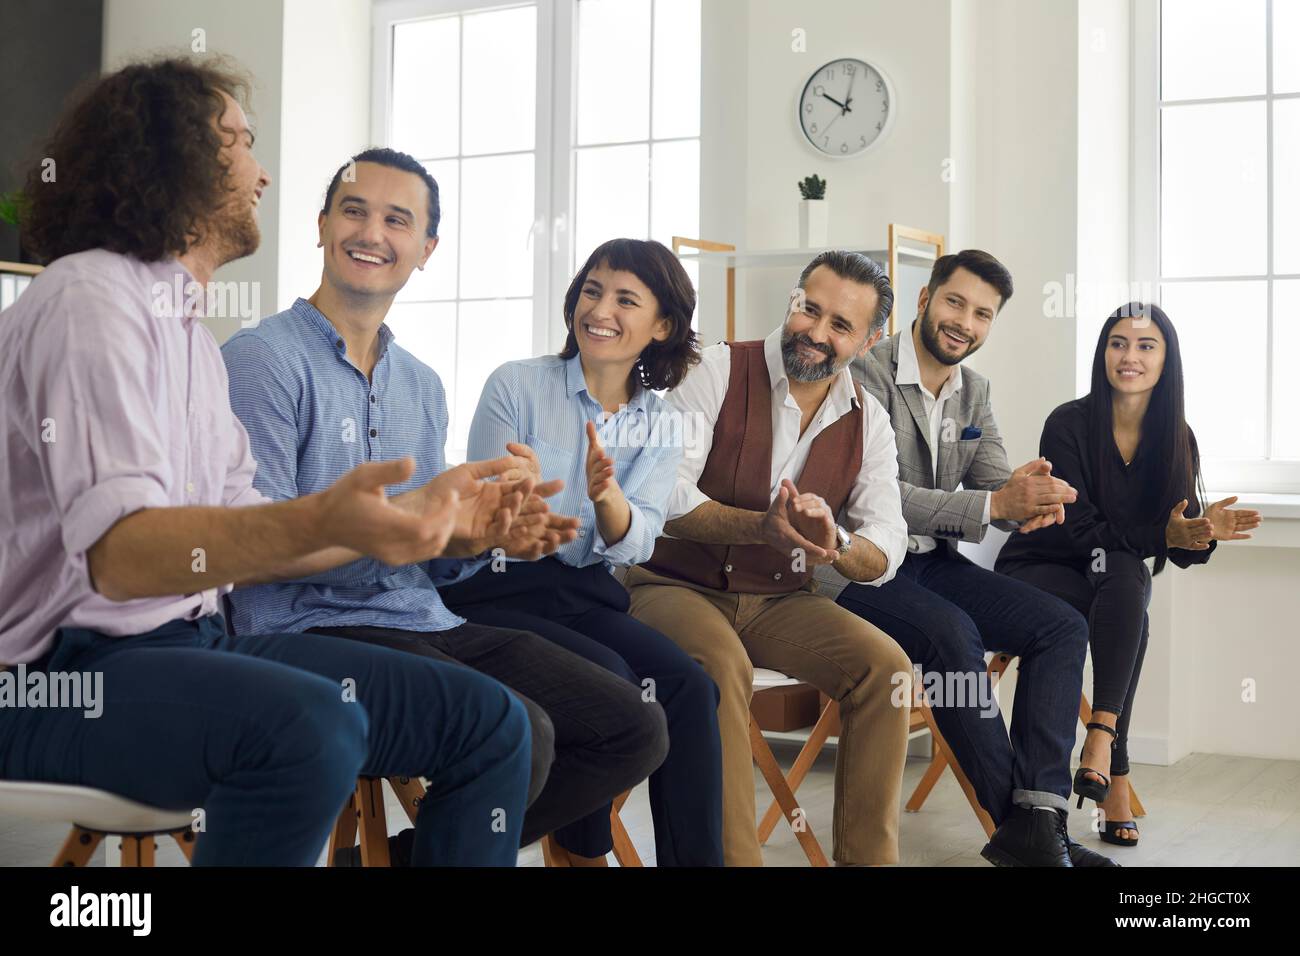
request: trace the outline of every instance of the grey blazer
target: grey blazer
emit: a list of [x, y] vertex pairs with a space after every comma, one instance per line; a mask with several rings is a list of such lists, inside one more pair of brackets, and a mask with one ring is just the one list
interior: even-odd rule
[[[910, 324], [892, 337], [884, 339], [851, 366], [853, 375], [888, 411], [896, 438], [903, 512], [910, 534], [939, 538], [955, 553], [957, 541], [980, 542], [986, 530], [983, 520], [985, 492], [997, 490], [1010, 478], [1011, 470], [991, 409], [988, 379], [964, 366], [962, 388], [945, 403], [937, 462], [938, 475], [932, 474], [928, 421], [919, 384], [896, 384], [900, 336], [911, 334]], [[992, 523], [1008, 532], [1018, 527], [1018, 522], [1001, 520]]]

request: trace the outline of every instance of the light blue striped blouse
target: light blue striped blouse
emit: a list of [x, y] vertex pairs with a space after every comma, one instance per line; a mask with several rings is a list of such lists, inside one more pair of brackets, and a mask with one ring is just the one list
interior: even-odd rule
[[[502, 364], [487, 380], [471, 426], [467, 450], [470, 460], [499, 456], [507, 442], [525, 442], [538, 453], [544, 479], [564, 478], [565, 490], [548, 500], [552, 511], [582, 519], [579, 537], [556, 552], [557, 559], [579, 568], [601, 562], [611, 565], [632, 565], [648, 559], [663, 528], [666, 506], [675, 482], [683, 447], [679, 414], [651, 390], [639, 389], [630, 402], [609, 418], [587, 389], [579, 355], [567, 360], [551, 355]], [[596, 422], [602, 446], [615, 463], [615, 476], [631, 508], [631, 523], [625, 538], [608, 547], [596, 527], [594, 506], [586, 494], [586, 422]]]
[[[284, 500], [321, 491], [359, 463], [413, 456], [417, 466], [409, 482], [388, 488], [390, 496], [420, 485], [445, 469], [444, 448], [449, 418], [444, 388], [437, 374], [395, 343], [386, 324], [379, 329], [381, 356], [370, 380], [346, 358], [344, 339], [316, 308], [300, 297], [290, 308], [232, 336], [221, 349], [228, 371], [231, 406], [247, 432], [257, 467], [253, 487], [272, 500]], [[322, 626], [376, 626], [418, 631], [441, 631], [464, 623], [441, 602], [435, 586], [456, 583], [478, 570], [482, 562], [442, 560], [394, 568], [369, 557], [302, 580], [236, 589], [231, 595], [237, 634], [295, 633]]]

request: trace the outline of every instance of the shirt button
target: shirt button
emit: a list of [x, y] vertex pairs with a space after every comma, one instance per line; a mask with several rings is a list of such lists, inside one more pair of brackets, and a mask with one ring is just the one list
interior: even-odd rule
[[186, 482], [186, 490], [188, 493], [193, 494], [195, 490], [195, 486], [193, 482]]
[[344, 339], [343, 341], [341, 338], [336, 341], [336, 345], [339, 349], [343, 349], [345, 346]]
[[377, 437], [378, 433], [377, 429], [371, 428], [369, 432], [370, 437]]
[[376, 396], [372, 393], [369, 397], [370, 402], [376, 404], [377, 400]]
[[782, 576], [782, 572], [777, 572], [773, 574], [774, 580], [780, 580]]
[[586, 534], [585, 529], [579, 529], [577, 533], [579, 538], [584, 538]]
[[730, 564], [728, 564], [723, 567], [725, 572], [729, 573], [733, 571], [733, 566]]

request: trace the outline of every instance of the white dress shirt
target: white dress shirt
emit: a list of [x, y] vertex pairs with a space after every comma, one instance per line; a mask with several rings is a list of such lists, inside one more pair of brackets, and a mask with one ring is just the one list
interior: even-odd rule
[[[878, 586], [891, 580], [907, 551], [907, 527], [902, 515], [895, 439], [888, 415], [876, 399], [864, 393], [862, 467], [836, 520], [844, 527], [876, 545], [888, 560], [885, 572], [868, 584]], [[668, 510], [668, 521], [685, 515], [710, 499], [697, 487], [711, 448], [713, 431], [729, 385], [731, 365], [730, 348], [725, 342], [703, 349], [701, 363], [689, 372], [684, 381], [667, 395], [668, 401], [683, 414], [686, 429], [686, 445]], [[764, 353], [772, 386], [772, 454], [769, 501], [775, 499], [784, 478], [797, 484], [815, 437], [850, 411], [858, 398], [848, 366], [835, 375], [828, 394], [805, 431], [800, 435], [802, 411], [790, 392], [781, 349], [781, 326], [764, 339]]]

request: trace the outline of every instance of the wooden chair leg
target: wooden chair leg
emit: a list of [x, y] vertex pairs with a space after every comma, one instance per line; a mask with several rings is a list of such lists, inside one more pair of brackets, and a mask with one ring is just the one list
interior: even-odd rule
[[357, 786], [358, 822], [363, 867], [389, 867], [390, 863], [382, 778], [359, 778]]
[[197, 835], [193, 829], [188, 827], [181, 830], [173, 831], [170, 835], [176, 842], [188, 862], [193, 863], [193, 856], [195, 849], [197, 839]]
[[572, 865], [568, 852], [555, 840], [553, 835], [548, 834], [541, 840], [545, 867], [571, 867]]
[[73, 867], [86, 866], [103, 838], [103, 834], [90, 831], [74, 825], [59, 852], [51, 865], [57, 867]]
[[357, 795], [354, 791], [341, 811], [331, 834], [328, 848], [326, 866], [331, 867], [335, 866], [335, 860], [336, 850], [353, 847], [356, 843], [358, 815]]
[[[786, 779], [792, 793], [798, 789], [824, 746], [838, 718], [838, 707], [835, 701], [831, 699], [824, 708], [808, 739], [800, 751]], [[774, 799], [763, 816], [758, 828], [758, 838], [760, 845], [765, 844], [782, 815], [782, 811], [778, 801]]]
[[627, 799], [624, 793], [622, 801], [616, 801], [616, 806], [611, 809], [611, 833], [613, 844], [613, 854], [620, 867], [638, 868], [644, 866], [619, 815], [618, 808]]
[[122, 836], [121, 850], [122, 854], [121, 867], [153, 867], [155, 862], [155, 842], [152, 836]]
[[416, 823], [419, 806], [425, 794], [425, 788], [418, 778], [407, 777], [388, 777], [388, 781], [395, 794], [398, 798], [412, 825]]
[[923, 716], [930, 729], [934, 743], [947, 764], [951, 766], [956, 779], [987, 836], [991, 837], [996, 828], [991, 817], [980, 804], [970, 780], [962, 770], [950, 748], [934, 721], [932, 711], [924, 701], [921, 706]]
[[906, 812], [918, 812], [948, 765], [947, 759], [932, 736], [931, 741], [932, 756], [931, 761], [924, 774], [905, 806]]
[[782, 772], [756, 721], [751, 714], [749, 724], [752, 754], [786, 818], [811, 864], [816, 867], [827, 867], [829, 864], [806, 818], [802, 813]]

